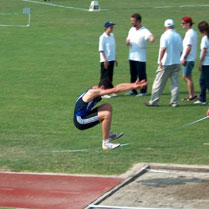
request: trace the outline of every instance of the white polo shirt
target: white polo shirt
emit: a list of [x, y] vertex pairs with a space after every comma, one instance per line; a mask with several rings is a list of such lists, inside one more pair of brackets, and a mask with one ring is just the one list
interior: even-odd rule
[[159, 65], [159, 61], [161, 48], [166, 48], [165, 54], [164, 55], [162, 59], [162, 65], [169, 66], [167, 65], [180, 64], [180, 58], [182, 50], [182, 39], [180, 35], [173, 29], [168, 29], [170, 30], [166, 30], [161, 36], [160, 41], [160, 46], [158, 59], [158, 63]]
[[200, 58], [202, 57], [203, 49], [206, 48], [207, 50], [206, 55], [202, 64], [203, 65], [209, 65], [209, 39], [206, 35], [202, 37], [200, 48], [201, 49]]
[[146, 58], [147, 40], [148, 40], [150, 35], [153, 34], [145, 27], [143, 26], [137, 30], [135, 27], [132, 27], [129, 31], [127, 38], [127, 40], [130, 40], [129, 59], [130, 60], [137, 61], [146, 62]]
[[101, 52], [102, 51], [104, 52], [107, 59], [107, 61], [115, 61], [116, 59], [116, 47], [114, 35], [112, 32], [109, 36], [104, 32], [100, 37], [99, 40], [99, 46], [100, 58], [100, 62], [104, 62], [104, 58]]
[[191, 29], [188, 30], [185, 34], [185, 36], [183, 40], [183, 52], [181, 57], [181, 61], [184, 58], [186, 51], [188, 47], [188, 46], [192, 46], [191, 50], [189, 54], [186, 58], [186, 61], [194, 61], [196, 60], [197, 50], [198, 37], [196, 31], [191, 28]]

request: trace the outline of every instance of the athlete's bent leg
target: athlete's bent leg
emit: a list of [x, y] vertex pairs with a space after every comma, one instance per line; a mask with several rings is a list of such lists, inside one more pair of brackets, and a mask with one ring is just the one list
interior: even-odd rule
[[99, 120], [102, 124], [102, 134], [103, 140], [109, 138], [109, 135], [111, 127], [112, 115], [112, 106], [109, 104], [104, 104], [98, 107], [98, 116]]

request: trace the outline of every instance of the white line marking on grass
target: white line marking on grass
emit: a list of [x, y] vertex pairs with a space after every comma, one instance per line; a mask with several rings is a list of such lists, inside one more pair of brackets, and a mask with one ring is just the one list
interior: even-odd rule
[[205, 5], [182, 5], [178, 7], [209, 7], [209, 4]]
[[21, 152], [25, 152], [40, 153], [67, 153], [80, 152], [84, 152], [92, 150], [93, 149], [78, 149], [74, 150], [26, 150]]
[[[28, 150], [14, 151], [15, 150], [11, 151], [13, 153], [69, 153], [80, 152], [84, 152], [92, 150], [93, 149], [78, 149], [74, 150]], [[10, 153], [10, 152], [6, 152], [9, 153]]]
[[29, 25], [6, 25], [0, 24], [0, 27], [29, 27]]
[[61, 5], [51, 3], [47, 3], [31, 0], [24, 0], [22, 1], [33, 3], [45, 5], [50, 6], [64, 8], [68, 9], [72, 9], [84, 11], [90, 11], [88, 9], [73, 7], [72, 7]]
[[154, 7], [158, 9], [159, 8], [171, 8], [175, 6], [156, 6], [158, 7]]
[[14, 15], [19, 15], [21, 13], [0, 13], [1, 16]]
[[91, 150], [92, 149], [79, 149], [77, 150], [56, 150], [48, 151], [44, 151], [42, 152], [46, 152], [59, 153], [72, 152], [83, 152]]

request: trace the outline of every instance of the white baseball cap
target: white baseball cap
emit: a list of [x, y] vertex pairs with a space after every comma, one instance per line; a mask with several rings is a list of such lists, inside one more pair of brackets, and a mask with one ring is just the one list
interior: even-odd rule
[[171, 19], [167, 19], [166, 21], [165, 19], [164, 26], [167, 27], [173, 27], [174, 25], [174, 21]]

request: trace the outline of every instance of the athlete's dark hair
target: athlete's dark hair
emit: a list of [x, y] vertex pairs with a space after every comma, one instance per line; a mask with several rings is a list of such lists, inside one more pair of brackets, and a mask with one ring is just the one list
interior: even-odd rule
[[112, 82], [108, 79], [104, 79], [100, 81], [98, 85], [98, 87], [101, 87], [103, 85], [105, 89], [113, 88]]
[[134, 13], [131, 17], [136, 19], [137, 20], [141, 23], [142, 19], [141, 15], [138, 13]]
[[201, 33], [206, 32], [207, 34], [208, 39], [209, 37], [209, 26], [207, 22], [205, 21], [203, 21], [198, 24], [198, 28]]

